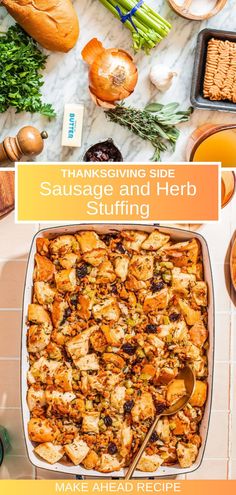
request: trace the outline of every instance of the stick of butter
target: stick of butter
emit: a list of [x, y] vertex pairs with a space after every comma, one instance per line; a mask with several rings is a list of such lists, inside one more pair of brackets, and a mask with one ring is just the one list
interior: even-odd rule
[[62, 136], [62, 146], [75, 147], [81, 147], [82, 141], [83, 120], [84, 112], [84, 106], [80, 104], [66, 104], [64, 110], [64, 114]]

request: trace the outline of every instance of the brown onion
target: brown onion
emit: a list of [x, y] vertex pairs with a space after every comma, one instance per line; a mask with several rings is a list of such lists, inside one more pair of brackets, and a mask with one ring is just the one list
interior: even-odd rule
[[115, 102], [125, 99], [133, 92], [138, 80], [138, 73], [137, 68], [133, 61], [132, 57], [125, 51], [120, 49], [105, 49], [101, 43], [95, 37], [86, 45], [82, 52], [83, 59], [90, 65], [89, 78], [89, 87], [92, 97], [97, 104], [106, 108], [113, 107]]

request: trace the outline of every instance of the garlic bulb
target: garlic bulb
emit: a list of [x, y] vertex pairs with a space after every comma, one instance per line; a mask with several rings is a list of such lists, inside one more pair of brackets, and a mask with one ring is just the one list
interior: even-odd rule
[[173, 78], [178, 75], [177, 74], [176, 72], [172, 72], [168, 67], [163, 64], [158, 64], [153, 67], [152, 68], [150, 72], [150, 78], [151, 82], [155, 85], [158, 90], [163, 92], [167, 90], [171, 87], [173, 80]]

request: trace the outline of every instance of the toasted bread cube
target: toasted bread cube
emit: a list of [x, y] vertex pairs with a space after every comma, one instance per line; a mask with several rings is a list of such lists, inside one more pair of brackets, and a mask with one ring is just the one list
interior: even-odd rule
[[57, 362], [52, 360], [47, 360], [46, 358], [42, 357], [40, 359], [33, 363], [33, 364], [28, 372], [28, 380], [30, 384], [34, 384], [38, 382], [47, 383], [49, 379], [50, 383], [52, 383], [56, 370], [60, 367], [60, 363]]
[[72, 384], [73, 378], [72, 369], [67, 362], [67, 366], [61, 366], [55, 371], [54, 376], [55, 385], [59, 386], [62, 389], [66, 392], [68, 392], [72, 391]]
[[201, 381], [197, 381], [196, 384], [194, 392], [190, 401], [190, 403], [192, 406], [199, 407], [203, 407], [207, 399], [207, 392], [208, 390], [207, 383]]
[[198, 347], [201, 348], [204, 344], [206, 341], [208, 337], [208, 331], [202, 321], [198, 321], [200, 322], [194, 324], [190, 330], [189, 333], [190, 338], [192, 343]]
[[118, 368], [122, 369], [125, 367], [126, 363], [124, 359], [120, 356], [118, 354], [112, 353], [104, 353], [102, 357], [102, 358], [106, 363], [110, 363], [117, 367]]
[[137, 466], [137, 468], [139, 471], [148, 472], [153, 472], [157, 471], [164, 461], [160, 456], [156, 454], [150, 455], [144, 453], [141, 458]]
[[89, 370], [93, 371], [99, 370], [99, 364], [98, 359], [96, 354], [89, 354], [85, 356], [78, 359], [79, 360], [74, 360], [74, 365], [82, 371], [89, 371]]
[[95, 469], [98, 463], [99, 459], [99, 458], [96, 452], [92, 450], [91, 450], [83, 461], [83, 465], [85, 468], [86, 469], [91, 470]]
[[33, 409], [40, 407], [40, 408], [45, 406], [46, 405], [45, 392], [43, 389], [38, 389], [38, 390], [31, 386], [28, 390], [27, 395], [27, 403], [30, 411], [33, 411]]
[[123, 283], [126, 279], [128, 274], [129, 262], [129, 257], [127, 256], [117, 256], [119, 257], [115, 258], [115, 272], [116, 274], [121, 280]]
[[163, 234], [157, 230], [154, 230], [149, 236], [142, 244], [142, 249], [152, 251], [156, 251], [169, 242], [171, 236]]
[[130, 452], [132, 444], [133, 438], [133, 433], [131, 427], [126, 424], [128, 423], [123, 423], [120, 432], [120, 441], [121, 443], [120, 454], [122, 457], [126, 457]]
[[110, 473], [120, 470], [122, 466], [122, 462], [120, 462], [116, 456], [108, 454], [102, 454], [101, 457], [100, 461], [97, 468], [99, 472]]
[[190, 422], [189, 418], [185, 417], [184, 420], [184, 421], [179, 417], [175, 417], [173, 421], [175, 426], [174, 431], [173, 429], [173, 434], [179, 436], [188, 434], [190, 430]]
[[54, 301], [53, 305], [52, 306], [52, 319], [53, 325], [55, 328], [59, 328], [62, 324], [64, 320], [65, 313], [68, 307], [68, 303], [64, 301]]
[[164, 251], [167, 255], [173, 262], [176, 266], [181, 267], [185, 267], [189, 265], [196, 265], [198, 260], [200, 250], [198, 241], [195, 239], [190, 240], [192, 241], [183, 242], [169, 246], [165, 247]]
[[163, 309], [165, 309], [168, 305], [170, 298], [170, 296], [168, 288], [165, 288], [160, 291], [154, 294], [150, 293], [145, 297], [143, 308], [144, 312], [147, 313]]
[[47, 255], [49, 252], [49, 243], [50, 243], [49, 239], [45, 238], [37, 238], [36, 241], [36, 245], [37, 253], [38, 253], [43, 256]]
[[101, 330], [97, 330], [92, 334], [90, 338], [90, 342], [93, 348], [96, 352], [101, 352], [102, 354], [105, 350], [107, 346], [107, 342], [105, 337], [102, 331]]
[[47, 442], [53, 442], [55, 439], [58, 433], [58, 429], [57, 428], [53, 423], [53, 422], [48, 419], [35, 418], [31, 418], [28, 424], [28, 432], [30, 439], [34, 442], [42, 443]]
[[100, 249], [102, 248], [98, 249], [95, 249], [91, 251], [84, 254], [83, 255], [83, 260], [87, 263], [95, 267], [97, 267], [101, 265], [106, 259], [107, 255], [107, 251], [104, 249]]
[[156, 431], [159, 437], [163, 442], [168, 443], [170, 442], [170, 426], [168, 418], [164, 417], [162, 417], [158, 422], [157, 426]]
[[183, 379], [176, 379], [168, 386], [167, 395], [167, 400], [171, 405], [175, 403], [181, 398], [185, 396], [187, 392], [186, 393], [185, 383]]
[[129, 275], [125, 284], [126, 289], [130, 291], [138, 291], [142, 289], [146, 289], [147, 287], [147, 282], [139, 280], [137, 280], [134, 276], [130, 275]]
[[76, 272], [74, 268], [67, 270], [60, 270], [62, 271], [56, 273], [55, 276], [56, 285], [59, 292], [73, 292], [76, 288], [76, 283], [77, 285], [76, 278]]
[[34, 323], [38, 325], [41, 324], [46, 324], [44, 323], [51, 325], [51, 319], [49, 314], [41, 305], [37, 304], [30, 304], [28, 307], [28, 321]]
[[89, 340], [91, 336], [95, 331], [99, 329], [99, 327], [95, 325], [82, 332], [75, 337], [69, 340], [66, 344], [66, 349], [68, 353], [74, 361], [78, 360], [79, 358], [87, 355], [89, 351]]
[[196, 460], [198, 455], [198, 449], [196, 445], [192, 444], [187, 444], [182, 442], [178, 442], [177, 449], [177, 454], [179, 463], [182, 469], [183, 468], [187, 468], [192, 466]]
[[121, 413], [123, 413], [123, 407], [125, 402], [126, 388], [123, 386], [119, 386], [118, 384], [113, 390], [110, 397], [110, 402], [111, 406], [117, 410]]
[[78, 436], [77, 436], [72, 443], [65, 446], [65, 451], [67, 455], [75, 465], [79, 465], [85, 458], [89, 452], [89, 448], [87, 444]]
[[83, 417], [82, 428], [83, 432], [88, 432], [99, 433], [99, 427], [100, 413], [98, 412], [91, 412], [87, 414], [84, 414]]
[[177, 370], [166, 366], [162, 368], [158, 377], [157, 383], [163, 385], [167, 385], [174, 380], [177, 374]]
[[78, 299], [77, 312], [79, 317], [84, 320], [89, 320], [91, 316], [91, 310], [93, 305], [93, 301], [86, 295], [79, 295]]
[[188, 325], [192, 326], [196, 323], [198, 323], [201, 319], [201, 311], [199, 310], [192, 309], [188, 302], [182, 299], [179, 299], [179, 305], [182, 311], [186, 321]]
[[120, 310], [116, 300], [114, 297], [110, 297], [110, 298], [103, 300], [101, 303], [94, 306], [92, 311], [93, 315], [96, 320], [100, 320], [104, 319], [110, 321], [118, 321], [120, 316]]
[[61, 257], [71, 252], [76, 253], [79, 251], [79, 246], [75, 236], [71, 235], [61, 235], [56, 238], [56, 239], [51, 241], [50, 244], [50, 251], [52, 255], [59, 256]]
[[102, 249], [107, 250], [107, 248], [104, 242], [100, 240], [100, 239], [97, 233], [92, 231], [82, 231], [77, 234], [76, 233], [76, 238], [79, 243], [81, 250], [83, 254], [91, 251], [97, 249]]
[[134, 406], [131, 412], [133, 422], [139, 422], [143, 420], [150, 419], [148, 418], [154, 419], [155, 413], [155, 408], [152, 396], [149, 392], [143, 392], [141, 396], [137, 398]]
[[34, 283], [34, 294], [39, 304], [44, 305], [50, 304], [53, 302], [55, 295], [55, 289], [51, 288], [49, 284], [45, 282], [39, 281], [38, 281]]
[[79, 255], [77, 254], [71, 253], [67, 253], [69, 254], [65, 254], [62, 258], [59, 258], [60, 265], [65, 269], [68, 270], [74, 267], [75, 267], [76, 263], [79, 258]]
[[123, 231], [121, 234], [124, 240], [123, 242], [125, 249], [134, 251], [139, 252], [144, 241], [146, 240], [148, 236], [149, 235], [144, 232], [140, 231], [126, 230], [128, 231]]
[[172, 287], [175, 291], [179, 292], [184, 291], [189, 289], [190, 284], [196, 282], [196, 275], [192, 274], [185, 273], [181, 271], [181, 268], [175, 267], [172, 271]]
[[105, 260], [99, 267], [97, 273], [96, 283], [99, 284], [113, 283], [116, 279], [116, 275], [114, 271], [112, 263], [108, 260]]
[[49, 282], [53, 280], [54, 279], [55, 269], [55, 265], [45, 256], [41, 256], [40, 254], [36, 254], [35, 257], [34, 281], [40, 281]]
[[196, 283], [192, 289], [192, 291], [193, 299], [198, 306], [201, 306], [206, 307], [208, 304], [208, 290], [206, 282], [200, 281]]
[[123, 340], [125, 336], [125, 332], [122, 326], [119, 325], [115, 326], [103, 325], [102, 324], [101, 329], [105, 337], [108, 344], [116, 346], [119, 346]]
[[69, 413], [70, 403], [74, 400], [76, 399], [76, 395], [72, 392], [66, 392], [64, 393], [57, 390], [46, 390], [45, 395], [46, 402], [48, 405], [57, 406], [61, 407], [64, 413]]
[[50, 341], [51, 332], [52, 330], [52, 326], [47, 324], [42, 324], [38, 325], [32, 325], [29, 327], [28, 334], [28, 351], [31, 353], [36, 353], [41, 351], [46, 348]]
[[146, 281], [152, 278], [153, 276], [154, 263], [153, 256], [149, 255], [133, 255], [129, 265], [129, 273], [139, 280], [143, 280]]
[[50, 442], [46, 442], [46, 443], [39, 444], [34, 450], [35, 453], [50, 464], [55, 464], [60, 460], [61, 460], [64, 455], [64, 448], [60, 445], [54, 445], [54, 444]]

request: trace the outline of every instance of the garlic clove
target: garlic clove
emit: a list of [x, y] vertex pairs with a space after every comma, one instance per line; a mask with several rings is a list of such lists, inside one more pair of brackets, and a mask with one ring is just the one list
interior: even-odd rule
[[151, 68], [150, 75], [150, 79], [152, 83], [158, 90], [163, 92], [168, 90], [171, 86], [173, 82], [173, 78], [178, 75], [177, 74], [177, 73], [172, 71], [172, 70], [163, 64], [158, 64]]

